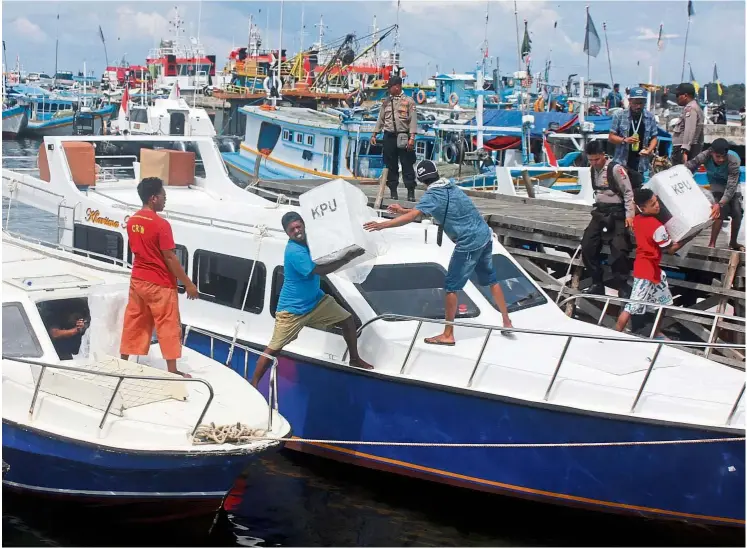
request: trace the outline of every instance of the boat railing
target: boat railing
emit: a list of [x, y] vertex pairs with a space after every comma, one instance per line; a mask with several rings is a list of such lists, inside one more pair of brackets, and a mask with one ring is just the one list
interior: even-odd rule
[[[399, 374], [403, 376], [423, 324], [449, 325], [459, 327], [485, 330], [487, 331], [465, 387], [471, 388], [491, 336], [495, 332], [507, 334], [518, 333], [565, 338], [564, 345], [542, 400], [548, 401], [572, 341], [576, 339], [600, 341], [613, 341], [634, 344], [657, 345], [630, 409], [629, 413], [633, 414], [660, 354], [663, 347], [705, 347], [715, 349], [727, 349], [744, 348], [742, 344], [720, 343], [678, 342], [663, 340], [651, 340], [622, 335], [587, 334], [527, 328], [506, 327], [459, 321], [452, 321], [394, 314], [382, 314], [374, 317], [363, 323], [357, 331], [359, 338], [365, 328], [378, 321], [410, 321], [417, 322], [417, 326], [408, 346]], [[745, 391], [745, 384], [744, 383], [724, 423], [728, 426], [733, 418]], [[724, 366], [742, 371], [745, 369], [725, 364]], [[343, 361], [347, 360], [348, 350], [343, 354]]]
[[170, 382], [184, 382], [199, 383], [205, 386], [209, 393], [208, 399], [203, 408], [198, 419], [191, 433], [192, 437], [204, 418], [214, 398], [214, 390], [208, 381], [196, 378], [139, 375], [105, 372], [59, 364], [55, 364], [22, 358], [2, 355], [2, 360], [9, 360], [34, 366], [41, 367], [41, 372], [35, 384], [34, 391], [29, 411], [29, 420], [33, 419], [33, 414], [43, 379], [47, 369], [53, 369], [118, 379], [116, 385], [99, 424], [99, 429], [103, 428], [104, 424], [122, 384], [126, 380]]
[[[188, 335], [193, 332], [206, 336], [210, 339], [210, 358], [214, 360], [215, 342], [218, 341], [226, 343], [233, 347], [244, 351], [244, 369], [243, 376], [245, 380], [248, 380], [248, 366], [249, 354], [267, 358], [271, 360], [270, 372], [269, 376], [268, 399], [269, 414], [267, 431], [271, 433], [273, 422], [273, 412], [278, 413], [279, 406], [277, 384], [277, 373], [278, 361], [276, 357], [263, 352], [241, 344], [224, 337], [202, 329], [187, 324], [184, 332], [183, 345], [186, 346]], [[232, 355], [229, 351], [226, 366], [229, 366]]]
[[[654, 322], [648, 338], [654, 338], [666, 310], [670, 310], [680, 314], [676, 316], [689, 315], [707, 317], [712, 319], [709, 335], [706, 343], [713, 343], [719, 328], [733, 330], [739, 325], [744, 330], [745, 318], [729, 315], [725, 313], [705, 311], [671, 305], [655, 304], [621, 297], [591, 294], [577, 294], [568, 297], [557, 305], [561, 308], [570, 303], [574, 303], [581, 299], [604, 302], [597, 324], [601, 326], [608, 311], [611, 303], [644, 305], [648, 308], [657, 309]], [[733, 321], [736, 326], [718, 324], [723, 321]], [[712, 347], [705, 348], [705, 358], [710, 356]]]

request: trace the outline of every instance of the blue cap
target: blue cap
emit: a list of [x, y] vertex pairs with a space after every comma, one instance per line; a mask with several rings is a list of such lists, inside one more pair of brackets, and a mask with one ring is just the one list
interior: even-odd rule
[[648, 93], [644, 88], [640, 87], [635, 87], [630, 90], [630, 99], [646, 99], [648, 94]]

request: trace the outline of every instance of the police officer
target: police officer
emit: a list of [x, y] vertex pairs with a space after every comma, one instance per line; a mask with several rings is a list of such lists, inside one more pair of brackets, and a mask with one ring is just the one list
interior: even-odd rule
[[[605, 294], [600, 254], [605, 233], [609, 238], [610, 254], [608, 260], [614, 279], [613, 287], [617, 289], [620, 297], [628, 298], [632, 289], [627, 282], [630, 272], [629, 254], [633, 246], [627, 228], [632, 228], [635, 213], [632, 186], [625, 168], [620, 163], [610, 167], [611, 160], [605, 154], [605, 147], [601, 141], [595, 140], [587, 143], [585, 150], [591, 169], [592, 184], [595, 191], [595, 203], [591, 214], [592, 218], [583, 235], [581, 244], [582, 260], [592, 279], [592, 284], [584, 293], [599, 295]], [[608, 180], [611, 174], [613, 181]]]
[[673, 144], [673, 151], [672, 156], [673, 164], [684, 164], [701, 152], [704, 141], [703, 125], [704, 121], [704, 114], [698, 103], [694, 86], [690, 83], [680, 83], [675, 92], [678, 105], [685, 108], [673, 132], [672, 140]]
[[416, 159], [414, 147], [417, 130], [416, 102], [402, 93], [402, 78], [395, 75], [388, 80], [388, 86], [389, 97], [383, 101], [371, 140], [371, 145], [376, 145], [376, 135], [383, 129], [384, 133], [383, 148], [384, 163], [388, 170], [387, 185], [390, 189], [391, 199], [398, 199], [397, 189], [399, 182], [399, 162], [402, 166], [403, 181], [407, 191], [407, 199], [410, 203], [415, 201], [415, 189], [416, 185], [414, 167]]

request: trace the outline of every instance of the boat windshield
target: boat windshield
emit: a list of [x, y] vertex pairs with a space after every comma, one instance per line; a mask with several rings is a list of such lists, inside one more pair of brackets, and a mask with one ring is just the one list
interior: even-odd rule
[[3, 324], [2, 329], [2, 351], [3, 357], [20, 357], [37, 358], [42, 356], [43, 352], [39, 341], [23, 308], [20, 303], [3, 303], [2, 320]]
[[[445, 297], [444, 284], [446, 272], [442, 266], [434, 263], [409, 263], [411, 264], [376, 265], [362, 284], [355, 284], [362, 295], [377, 315], [390, 314], [419, 317], [430, 319], [443, 319], [445, 315]], [[458, 306], [456, 318], [472, 318], [479, 315], [479, 309], [464, 291], [458, 291]]]
[[[505, 256], [498, 254], [493, 254], [493, 264], [506, 301], [509, 312], [514, 312], [547, 303], [547, 299], [529, 279]], [[489, 286], [478, 285], [477, 277], [473, 274], [471, 280], [491, 304], [497, 309], [493, 301]]]

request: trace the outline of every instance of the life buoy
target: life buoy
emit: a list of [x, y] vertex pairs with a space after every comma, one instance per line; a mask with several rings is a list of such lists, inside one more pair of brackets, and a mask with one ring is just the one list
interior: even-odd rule
[[451, 107], [453, 107], [457, 105], [459, 101], [459, 96], [454, 92], [452, 92], [449, 97], [448, 102]]
[[426, 95], [424, 91], [423, 90], [419, 90], [416, 95], [416, 100], [418, 104], [422, 104], [425, 103], [426, 99]]
[[446, 161], [452, 164], [456, 163], [458, 158], [458, 151], [457, 147], [454, 143], [450, 143], [450, 144], [446, 146], [444, 152]]
[[[273, 75], [272, 80], [273, 85], [276, 87], [279, 93], [282, 89], [283, 85], [282, 80], [278, 77]], [[264, 79], [263, 83], [263, 87], [265, 91], [269, 93], [271, 89], [270, 84], [270, 78], [269, 76]]]

